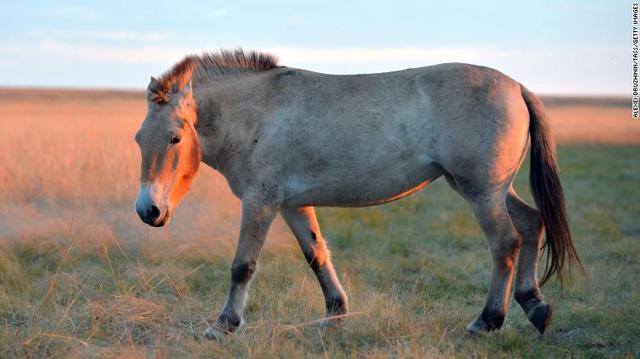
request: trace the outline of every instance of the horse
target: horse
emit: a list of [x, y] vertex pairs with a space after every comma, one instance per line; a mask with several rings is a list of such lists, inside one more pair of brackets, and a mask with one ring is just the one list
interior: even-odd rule
[[[555, 275], [561, 281], [565, 263], [581, 265], [572, 241], [554, 147], [542, 101], [520, 83], [492, 68], [460, 63], [449, 63], [377, 74], [331, 75], [278, 65], [277, 57], [267, 53], [239, 49], [214, 51], [186, 57], [157, 79], [152, 77], [146, 91], [148, 112], [134, 138], [141, 150], [141, 183], [134, 208], [143, 222], [154, 227], [165, 226], [194, 179], [201, 161], [221, 173], [242, 204], [240, 235], [231, 268], [231, 284], [226, 303], [215, 323], [204, 330], [204, 337], [219, 341], [242, 325], [247, 290], [272, 221], [279, 213], [293, 232], [322, 289], [327, 313], [325, 324], [340, 321], [348, 312], [348, 300], [332, 263], [329, 250], [319, 228], [313, 206], [354, 207], [378, 205], [406, 197], [442, 176], [468, 203], [489, 244], [493, 267], [486, 303], [478, 317], [465, 330], [473, 334], [501, 329], [508, 310], [513, 277], [516, 270], [514, 297], [541, 336], [550, 323], [552, 312], [539, 287]], [[517, 195], [512, 184], [530, 146], [530, 186], [536, 207], [530, 206]], [[546, 265], [542, 281], [537, 282], [537, 264], [542, 251], [546, 249]]]

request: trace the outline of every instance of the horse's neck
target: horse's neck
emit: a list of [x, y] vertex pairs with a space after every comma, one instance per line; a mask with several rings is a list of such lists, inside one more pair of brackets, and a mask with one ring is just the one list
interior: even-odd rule
[[246, 98], [245, 93], [251, 84], [244, 81], [242, 86], [224, 86], [224, 95], [220, 94], [220, 89], [213, 88], [203, 89], [196, 97], [197, 115], [196, 131], [200, 140], [204, 162], [222, 172], [225, 168], [229, 168], [242, 161], [243, 156], [247, 156], [257, 135], [260, 119], [253, 110], [255, 106], [235, 99]]

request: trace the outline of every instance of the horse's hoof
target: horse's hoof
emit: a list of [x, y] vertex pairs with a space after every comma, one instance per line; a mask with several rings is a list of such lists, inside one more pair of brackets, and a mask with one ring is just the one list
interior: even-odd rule
[[552, 307], [544, 301], [544, 298], [537, 288], [532, 290], [518, 291], [514, 294], [515, 299], [520, 305], [530, 321], [541, 335], [544, 333], [550, 322], [552, 317]]
[[343, 326], [345, 322], [345, 314], [347, 313], [339, 313], [341, 314], [336, 314], [329, 316], [326, 317], [320, 324], [320, 328], [323, 329], [329, 329], [338, 328]]
[[225, 336], [229, 334], [215, 327], [215, 325], [209, 327], [204, 330], [203, 335], [206, 339], [213, 341], [222, 342]]
[[534, 326], [536, 328], [540, 335], [544, 334], [545, 330], [548, 326], [552, 318], [552, 306], [541, 301], [539, 304], [529, 311], [527, 315], [529, 320]]
[[239, 327], [243, 325], [243, 320], [239, 316], [232, 314], [222, 314], [213, 325], [207, 328], [203, 333], [204, 337], [210, 340], [213, 340], [221, 342], [226, 336], [235, 332]]
[[479, 319], [469, 324], [465, 329], [468, 334], [474, 335], [482, 333], [489, 332], [490, 330], [488, 325], [483, 320]]
[[485, 309], [477, 320], [473, 322], [466, 327], [466, 331], [471, 334], [478, 334], [484, 332], [490, 332], [501, 328], [504, 321], [505, 315], [503, 312], [493, 310], [489, 310]]

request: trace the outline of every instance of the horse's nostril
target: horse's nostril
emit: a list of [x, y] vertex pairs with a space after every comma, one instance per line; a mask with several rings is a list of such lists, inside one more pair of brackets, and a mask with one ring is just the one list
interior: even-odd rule
[[153, 220], [157, 219], [160, 215], [160, 211], [158, 207], [154, 205], [152, 205], [147, 211], [147, 218]]

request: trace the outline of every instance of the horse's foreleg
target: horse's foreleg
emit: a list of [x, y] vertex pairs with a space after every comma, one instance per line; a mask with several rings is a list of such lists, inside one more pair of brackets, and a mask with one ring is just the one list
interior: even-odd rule
[[317, 277], [324, 295], [327, 312], [328, 317], [345, 314], [347, 311], [347, 297], [337, 277], [330, 258], [330, 253], [322, 236], [320, 231], [313, 207], [304, 207], [295, 209], [281, 209], [281, 213], [283, 217], [292, 230], [299, 243], [305, 257], [307, 261]]
[[512, 190], [508, 193], [507, 200], [507, 204], [511, 218], [522, 238], [522, 247], [519, 255], [514, 297], [526, 314], [528, 318], [540, 333], [543, 334], [551, 319], [552, 313], [551, 306], [544, 301], [544, 297], [540, 291], [536, 277], [536, 272], [542, 236], [543, 226], [538, 211], [520, 199], [516, 193]]
[[474, 333], [495, 330], [501, 328], [508, 310], [511, 285], [515, 264], [520, 243], [520, 239], [510, 219], [505, 203], [495, 193], [488, 196], [478, 196], [470, 200], [474, 214], [483, 231], [488, 238], [494, 264], [487, 301], [483, 310], [478, 319], [467, 326], [467, 332]]
[[221, 314], [214, 325], [205, 330], [204, 335], [210, 339], [221, 340], [224, 335], [234, 332], [242, 323], [242, 316], [250, 280], [257, 267], [257, 260], [266, 238], [268, 230], [277, 212], [277, 208], [259, 203], [247, 201], [243, 201], [241, 228], [235, 256], [231, 269], [231, 285], [227, 301]]

